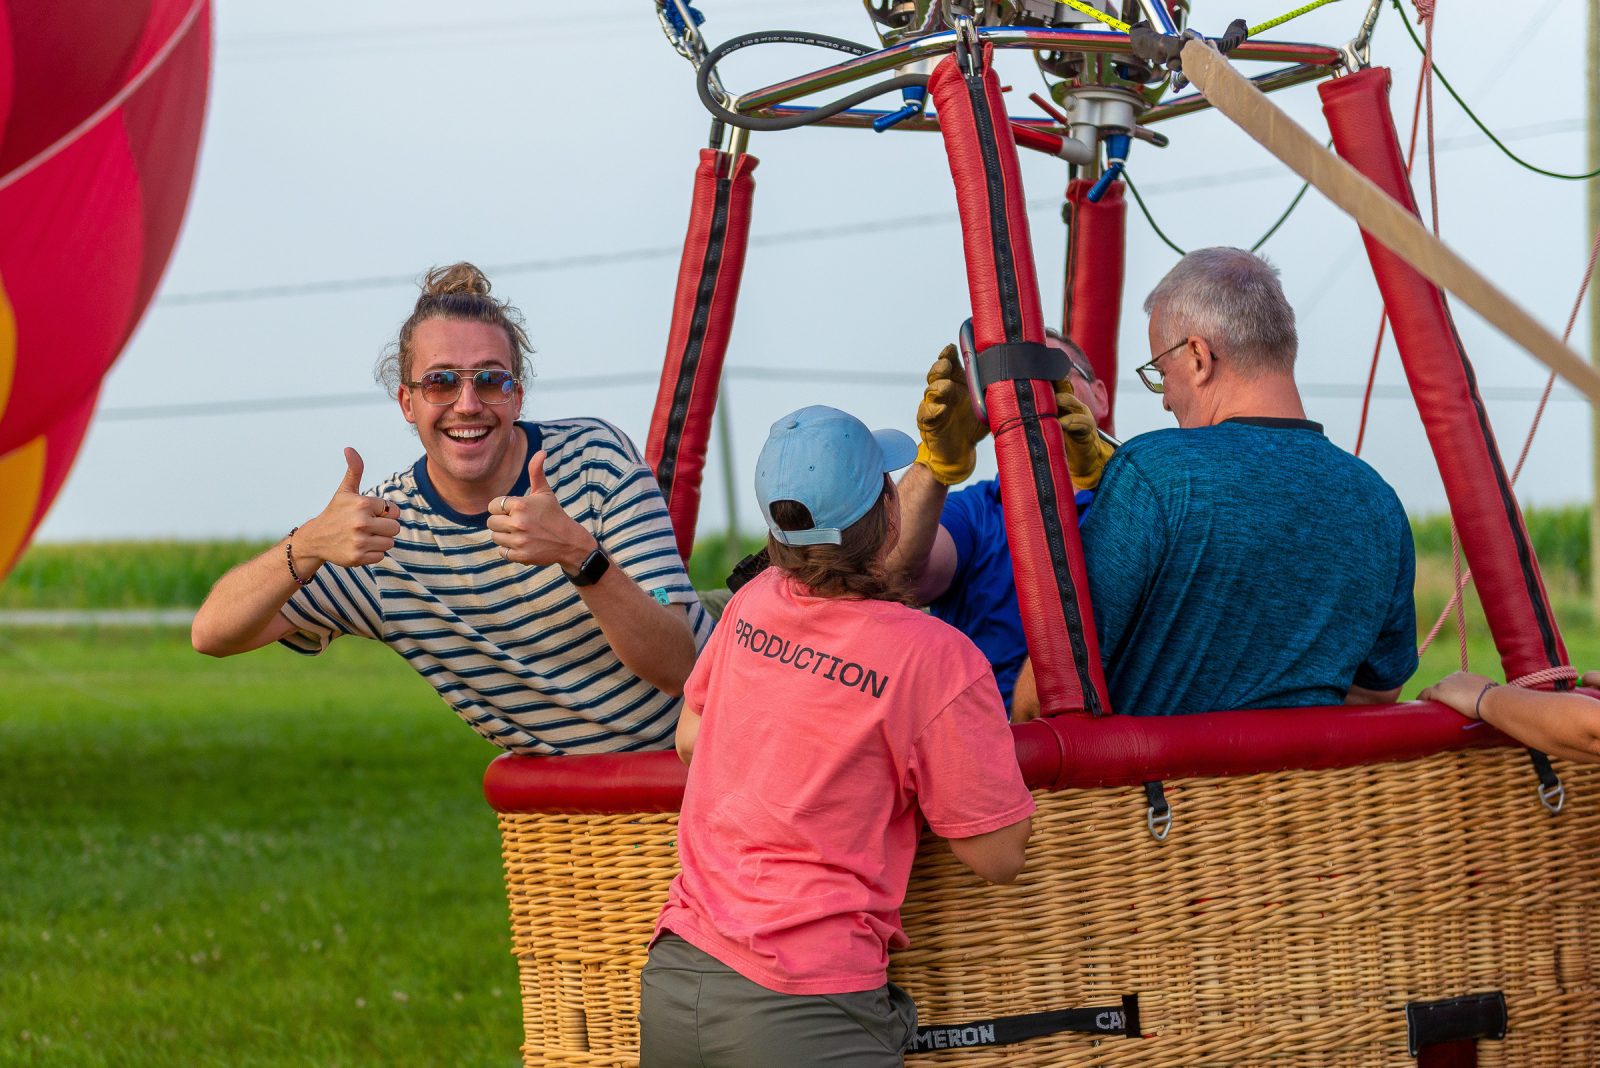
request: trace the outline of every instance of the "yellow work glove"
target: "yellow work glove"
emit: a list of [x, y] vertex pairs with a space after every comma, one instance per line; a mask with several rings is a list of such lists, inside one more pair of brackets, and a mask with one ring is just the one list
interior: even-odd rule
[[917, 412], [917, 422], [921, 438], [916, 462], [928, 468], [935, 480], [947, 486], [958, 484], [970, 476], [976, 464], [976, 444], [989, 434], [988, 426], [980, 421], [972, 408], [965, 373], [959, 362], [954, 345], [947, 345], [927, 372], [927, 386]]
[[1093, 489], [1098, 486], [1105, 465], [1114, 452], [1114, 448], [1099, 435], [1095, 419], [1081, 399], [1077, 398], [1069, 381], [1065, 379], [1055, 382], [1055, 393], [1069, 471], [1076, 489]]

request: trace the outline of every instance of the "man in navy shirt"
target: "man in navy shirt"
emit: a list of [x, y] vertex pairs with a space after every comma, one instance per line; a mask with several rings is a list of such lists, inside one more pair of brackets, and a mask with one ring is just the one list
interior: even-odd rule
[[1413, 548], [1408, 520], [1393, 490], [1368, 465], [1328, 442], [1320, 425], [1307, 419], [1292, 373], [1298, 346], [1294, 316], [1270, 264], [1240, 249], [1212, 248], [1189, 253], [1147, 298], [1151, 360], [1137, 371], [1179, 425], [1132, 438], [1111, 458], [1081, 529], [1092, 601], [1112, 706], [1119, 713], [1164, 715], [1227, 709], [1393, 701], [1417, 666]]
[[[949, 346], [932, 367], [917, 421], [924, 440], [917, 461], [900, 480], [901, 532], [889, 565], [911, 578], [917, 601], [968, 636], [991, 662], [1002, 695], [1014, 722], [1034, 718], [1039, 712], [1019, 610], [997, 479], [984, 480], [952, 493], [948, 488], [968, 478], [976, 461], [976, 444], [988, 432], [971, 411], [965, 378]], [[1047, 342], [1068, 356], [1070, 393], [1058, 387], [1058, 401], [1071, 454], [1074, 433], [1104, 422], [1108, 414], [1107, 391], [1079, 346], [1051, 330]], [[1091, 496], [1098, 475], [1074, 476], [1080, 512]]]

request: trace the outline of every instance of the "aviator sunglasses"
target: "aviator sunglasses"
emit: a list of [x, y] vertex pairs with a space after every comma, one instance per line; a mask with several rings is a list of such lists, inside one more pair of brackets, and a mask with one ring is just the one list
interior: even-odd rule
[[423, 400], [431, 404], [442, 405], [452, 403], [460, 397], [466, 380], [470, 379], [478, 397], [484, 404], [501, 404], [509, 401], [517, 386], [515, 375], [511, 371], [502, 369], [441, 369], [425, 373], [419, 380], [405, 383], [408, 387], [420, 391]]

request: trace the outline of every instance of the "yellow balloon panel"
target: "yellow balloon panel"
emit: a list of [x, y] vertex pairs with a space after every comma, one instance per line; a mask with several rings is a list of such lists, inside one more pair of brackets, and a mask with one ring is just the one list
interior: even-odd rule
[[0, 510], [0, 577], [8, 573], [23, 549], [33, 528], [36, 515], [40, 507], [44, 481], [47, 444], [45, 436], [41, 436], [0, 457], [0, 499], [6, 503]]
[[[4, 411], [7, 405], [15, 370], [17, 347], [15, 319], [2, 279], [0, 279], [0, 411]], [[5, 569], [0, 566], [0, 574]]]

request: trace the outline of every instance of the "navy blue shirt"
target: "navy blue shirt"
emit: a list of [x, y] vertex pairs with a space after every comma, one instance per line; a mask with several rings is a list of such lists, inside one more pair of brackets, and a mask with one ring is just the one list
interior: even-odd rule
[[1097, 630], [1113, 710], [1126, 714], [1165, 715], [1217, 710], [1339, 704], [1352, 683], [1378, 691], [1400, 687], [1417, 668], [1413, 546], [1408, 521], [1395, 493], [1368, 465], [1328, 442], [1319, 425], [1301, 420], [1249, 419], [1200, 428], [1160, 430], [1131, 439], [1111, 459], [1081, 528]]
[[[1017, 677], [1028, 654], [1018, 603], [1014, 576], [997, 480], [985, 480], [948, 495], [939, 522], [951, 536], [957, 556], [956, 568], [946, 592], [929, 604], [931, 614], [957, 628], [976, 644], [991, 664], [1003, 699], [1009, 710]], [[1076, 502], [1080, 513], [1094, 495], [1092, 490], [1077, 491]]]

